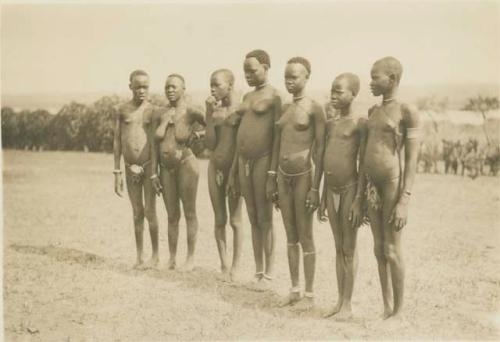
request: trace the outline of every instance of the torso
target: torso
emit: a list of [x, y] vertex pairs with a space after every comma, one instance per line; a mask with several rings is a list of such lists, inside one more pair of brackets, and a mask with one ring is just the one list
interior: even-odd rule
[[403, 136], [402, 113], [400, 103], [392, 103], [382, 106], [375, 106], [372, 110], [367, 123], [367, 140], [364, 163], [366, 172], [372, 181], [376, 183], [382, 182], [397, 178], [400, 174], [400, 165], [399, 154], [401, 149]]
[[345, 117], [337, 116], [328, 120], [326, 125], [327, 133], [323, 167], [324, 165], [325, 180], [328, 186], [333, 188], [349, 185], [357, 181], [358, 176], [357, 167], [357, 158], [360, 145], [360, 133], [358, 123], [351, 117]]
[[311, 168], [311, 150], [314, 140], [314, 122], [313, 115], [314, 102], [310, 99], [306, 97], [295, 102], [285, 105], [283, 113], [277, 124], [281, 129], [281, 135], [279, 159], [279, 166], [284, 172], [292, 174], [303, 172]]
[[152, 115], [155, 107], [148, 102], [144, 102], [138, 108], [129, 102], [120, 107], [119, 111], [120, 119], [121, 145], [124, 161], [129, 164], [135, 164], [142, 165], [150, 160], [150, 144], [148, 138], [148, 133], [151, 129]]
[[239, 151], [239, 155], [245, 159], [257, 159], [272, 152], [274, 123], [275, 119], [276, 103], [277, 92], [272, 86], [266, 86], [265, 87], [254, 91], [247, 94], [242, 104], [243, 112], [241, 121], [237, 136], [237, 144]]
[[214, 114], [216, 137], [216, 146], [211, 155], [211, 160], [217, 168], [227, 171], [231, 167], [236, 147], [236, 140], [238, 128], [241, 119], [239, 115], [235, 113], [228, 113], [229, 108], [225, 107], [222, 108], [223, 112], [215, 113]]
[[176, 168], [181, 161], [186, 157], [192, 154], [190, 148], [186, 145], [190, 136], [193, 132], [193, 122], [189, 115], [189, 110], [185, 104], [180, 104], [176, 107], [168, 106], [160, 110], [158, 119], [159, 123], [155, 132], [155, 137], [159, 142], [159, 159], [160, 165], [170, 168]]

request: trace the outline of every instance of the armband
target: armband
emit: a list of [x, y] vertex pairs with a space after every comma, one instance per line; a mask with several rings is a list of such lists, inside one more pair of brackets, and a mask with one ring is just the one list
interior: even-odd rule
[[153, 174], [150, 178], [152, 180], [159, 177], [158, 176], [157, 174]]
[[276, 171], [269, 170], [268, 172], [267, 170], [267, 174], [272, 176], [276, 176], [277, 175]]
[[113, 174], [120, 174], [123, 172], [119, 169], [115, 169], [114, 171], [113, 169]]
[[421, 129], [419, 128], [407, 128], [406, 131], [406, 139], [416, 139], [420, 137]]

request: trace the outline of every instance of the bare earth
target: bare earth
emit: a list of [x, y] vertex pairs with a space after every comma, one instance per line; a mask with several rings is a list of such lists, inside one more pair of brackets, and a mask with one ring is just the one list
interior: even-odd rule
[[[207, 161], [200, 161], [201, 172], [198, 199], [199, 232], [196, 267], [192, 274], [165, 270], [163, 264], [167, 258], [166, 213], [161, 199], [157, 203], [160, 225], [161, 270], [136, 271], [131, 269], [135, 256], [131, 208], [127, 198], [120, 199], [113, 194], [112, 155], [53, 152], [40, 153], [4, 151], [4, 289], [5, 335], [8, 340], [52, 340], [265, 339], [391, 339], [410, 338], [439, 339], [498, 339], [500, 322], [500, 247], [499, 243], [500, 213], [500, 178], [484, 177], [474, 180], [457, 176], [418, 175], [412, 199], [409, 224], [405, 229], [404, 244], [407, 269], [405, 318], [400, 324], [390, 324], [379, 319], [383, 307], [369, 228], [362, 228], [358, 236], [359, 268], [353, 301], [355, 318], [347, 323], [321, 318], [321, 312], [329, 308], [336, 299], [333, 238], [328, 224], [315, 223], [315, 240], [317, 245], [316, 310], [306, 315], [277, 307], [278, 298], [287, 293], [289, 282], [284, 231], [279, 213], [275, 214], [277, 269], [273, 289], [263, 293], [253, 292], [243, 285], [230, 285], [216, 280], [219, 264], [213, 232], [213, 215], [208, 195], [206, 176]], [[249, 281], [254, 271], [249, 225], [245, 214], [245, 236], [243, 262], [245, 281]], [[186, 250], [184, 221], [181, 221], [178, 262], [182, 263]], [[151, 252], [146, 229], [146, 252]]]

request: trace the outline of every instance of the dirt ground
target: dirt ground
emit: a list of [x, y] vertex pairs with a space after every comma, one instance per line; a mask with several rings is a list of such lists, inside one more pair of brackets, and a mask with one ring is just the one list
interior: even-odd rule
[[[5, 336], [7, 340], [66, 340], [279, 339], [284, 340], [307, 339], [498, 339], [500, 322], [500, 247], [499, 243], [500, 213], [500, 178], [482, 177], [475, 180], [458, 176], [418, 175], [412, 198], [409, 223], [403, 235], [406, 265], [406, 304], [404, 320], [396, 325], [381, 321], [382, 301], [369, 228], [363, 228], [358, 234], [359, 268], [353, 299], [355, 318], [347, 323], [321, 318], [321, 313], [332, 305], [336, 298], [333, 237], [329, 225], [315, 222], [315, 238], [317, 250], [316, 295], [317, 309], [304, 315], [276, 307], [280, 296], [285, 295], [289, 287], [285, 234], [279, 213], [275, 213], [276, 245], [276, 273], [273, 289], [263, 293], [253, 292], [243, 285], [231, 285], [217, 281], [219, 262], [213, 232], [213, 217], [206, 180], [206, 161], [200, 161], [201, 173], [197, 205], [200, 225], [195, 270], [189, 273], [161, 270], [136, 271], [131, 269], [135, 256], [131, 208], [127, 198], [120, 199], [113, 194], [112, 156], [103, 154], [4, 151], [3, 187], [4, 205], [4, 296]], [[249, 281], [254, 271], [249, 225], [245, 214], [245, 238], [243, 256], [243, 269]], [[167, 259], [166, 214], [162, 200], [157, 201], [160, 226], [160, 244], [162, 263]], [[185, 226], [182, 219], [179, 246], [179, 262], [186, 256]], [[150, 252], [149, 237], [145, 234], [146, 252]]]

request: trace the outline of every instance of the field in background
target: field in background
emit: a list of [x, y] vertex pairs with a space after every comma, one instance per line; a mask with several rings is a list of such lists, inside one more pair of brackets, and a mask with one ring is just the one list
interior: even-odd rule
[[[206, 161], [200, 161], [201, 173], [197, 206], [200, 225], [195, 271], [187, 274], [164, 270], [131, 271], [135, 253], [130, 205], [127, 198], [120, 199], [113, 194], [112, 155], [90, 153], [3, 151], [4, 239], [4, 291], [5, 333], [7, 340], [21, 340], [31, 337], [42, 341], [96, 339], [102, 340], [203, 339], [343, 339], [352, 338], [499, 339], [500, 277], [497, 269], [500, 262], [499, 228], [500, 210], [500, 177], [483, 177], [473, 180], [467, 177], [418, 174], [412, 197], [409, 223], [403, 235], [407, 269], [405, 318], [401, 325], [386, 324], [379, 319], [382, 306], [370, 228], [362, 228], [358, 234], [359, 268], [353, 301], [355, 319], [349, 323], [320, 318], [321, 312], [331, 306], [336, 296], [333, 237], [328, 225], [315, 222], [315, 237], [317, 252], [316, 295], [317, 311], [303, 315], [275, 307], [278, 300], [289, 289], [289, 281], [284, 230], [279, 213], [275, 213], [276, 245], [276, 275], [272, 291], [261, 293], [252, 292], [242, 285], [231, 286], [216, 280], [219, 264], [213, 233], [213, 215], [207, 190]], [[254, 271], [249, 225], [244, 215], [245, 234], [243, 268], [249, 280]], [[166, 215], [162, 201], [158, 199], [157, 206], [160, 225], [162, 263], [167, 260]], [[179, 246], [179, 262], [185, 255], [185, 227], [182, 219]], [[146, 252], [150, 248], [145, 234]]]

